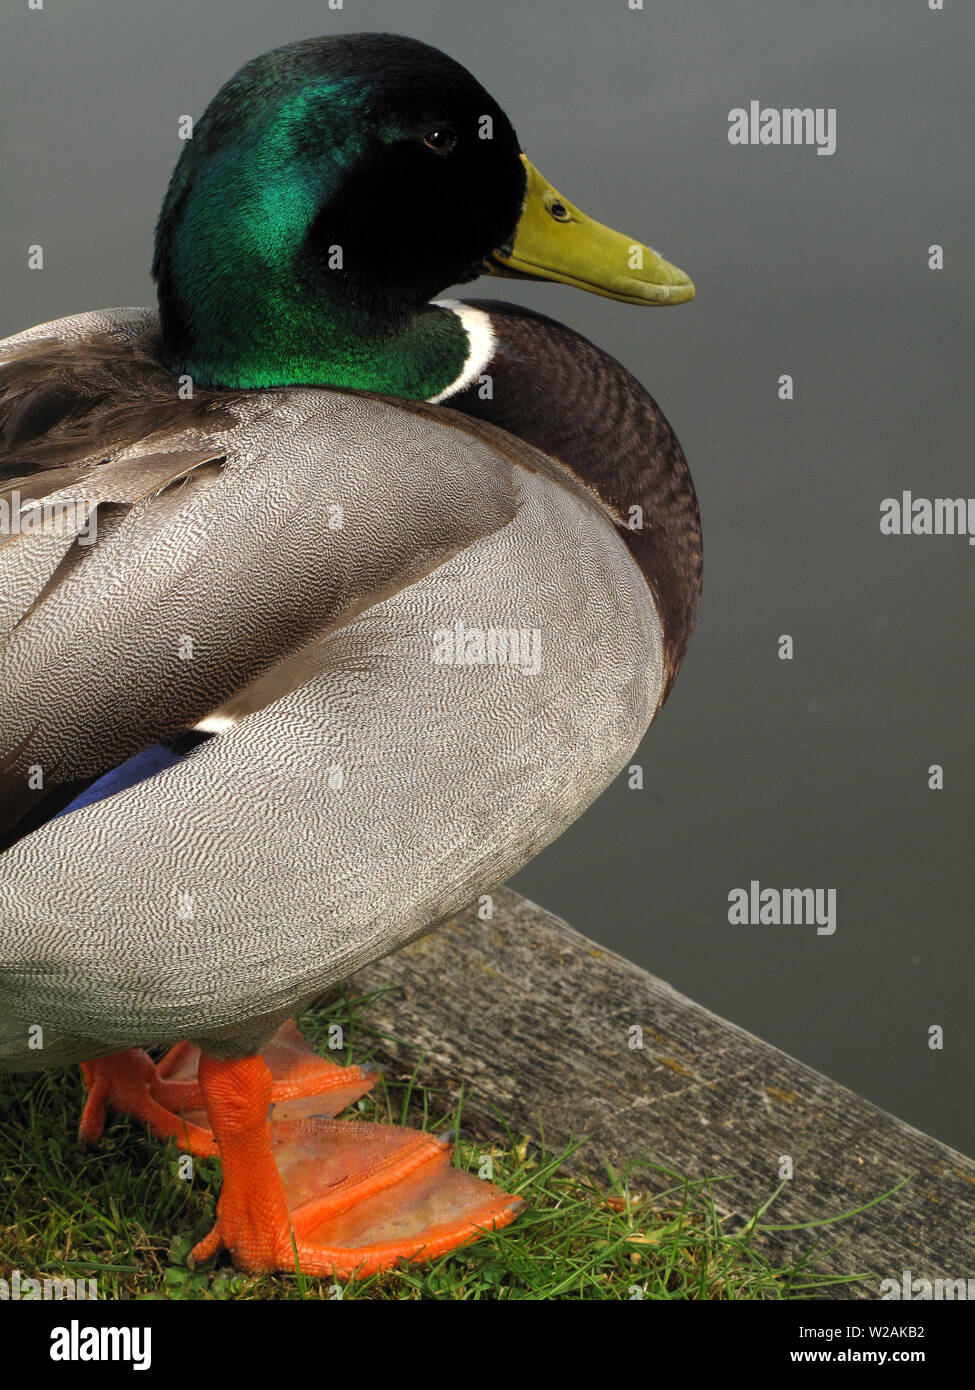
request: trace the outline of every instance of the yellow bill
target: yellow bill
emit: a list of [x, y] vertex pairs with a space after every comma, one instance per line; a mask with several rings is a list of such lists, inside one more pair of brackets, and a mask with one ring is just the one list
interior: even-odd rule
[[485, 262], [486, 272], [496, 275], [557, 281], [622, 302], [641, 305], [665, 305], [682, 303], [694, 298], [695, 288], [689, 277], [650, 248], [586, 216], [557, 192], [523, 154], [527, 177], [526, 196], [512, 246], [492, 252]]

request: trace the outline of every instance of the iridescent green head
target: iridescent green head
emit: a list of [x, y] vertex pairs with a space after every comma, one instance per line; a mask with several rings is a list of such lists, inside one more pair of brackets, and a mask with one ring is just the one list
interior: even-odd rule
[[501, 108], [460, 64], [419, 41], [383, 34], [360, 34], [296, 42], [249, 61], [212, 100], [177, 163], [159, 218], [154, 261], [166, 364], [204, 383], [247, 388], [300, 383], [356, 386], [419, 398], [433, 396], [461, 373], [467, 351], [466, 333], [455, 314], [426, 306], [438, 290], [481, 274], [483, 257], [509, 240], [518, 220], [527, 181], [515, 132]]
[[357, 34], [295, 42], [250, 61], [212, 100], [179, 158], [158, 221], [154, 264], [166, 365], [205, 384], [244, 388], [302, 384], [356, 387], [420, 399], [437, 397], [462, 376], [471, 346], [461, 317], [427, 302], [437, 292], [485, 272], [554, 280], [632, 304], [679, 304], [694, 296], [689, 278], [649, 248], [588, 218], [549, 184], [520, 152], [516, 133], [499, 105], [459, 63], [419, 41], [386, 34]]

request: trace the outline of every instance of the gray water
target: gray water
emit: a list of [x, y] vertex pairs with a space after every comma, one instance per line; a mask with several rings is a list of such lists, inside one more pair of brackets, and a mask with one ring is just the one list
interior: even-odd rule
[[[697, 483], [705, 532], [705, 595], [697, 632], [670, 702], [639, 752], [645, 790], [618, 785], [516, 880], [515, 886], [704, 1004], [948, 1142], [975, 1151], [972, 1097], [972, 633], [975, 551], [962, 536], [882, 536], [879, 505], [887, 496], [966, 497], [972, 488], [972, 9], [954, 0], [932, 13], [924, 0], [650, 0], [637, 12], [623, 0], [350, 0], [337, 12], [320, 0], [170, 0], [45, 2], [40, 12], [17, 0], [0, 17], [0, 106], [4, 137], [1, 334], [90, 307], [153, 302], [148, 270], [154, 216], [174, 159], [178, 115], [199, 114], [218, 86], [249, 56], [291, 39], [346, 29], [393, 29], [435, 43], [469, 66], [508, 111], [531, 158], [563, 193], [598, 218], [650, 243], [694, 276], [699, 298], [684, 308], [650, 313], [550, 285], [487, 282], [464, 293], [502, 294], [568, 322], [626, 363], [657, 397], [682, 440]], [[728, 113], [755, 100], [765, 107], [836, 108], [836, 152], [820, 156], [812, 146], [730, 145]], [[837, 928], [729, 924], [729, 892], [750, 885], [835, 889]], [[45, 246], [44, 272], [26, 270], [27, 245]], [[778, 378], [794, 377], [795, 400], [778, 400]], [[930, 765], [944, 767], [944, 790], [928, 789]], [[794, 660], [778, 659], [780, 635], [794, 638]], [[930, 245], [944, 247], [944, 269], [928, 269]], [[928, 1047], [933, 1026], [943, 1028], [943, 1048]]]

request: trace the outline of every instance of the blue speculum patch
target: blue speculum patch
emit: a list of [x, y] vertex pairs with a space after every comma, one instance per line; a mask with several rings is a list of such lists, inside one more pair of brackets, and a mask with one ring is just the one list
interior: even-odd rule
[[113, 795], [150, 778], [183, 761], [185, 754], [177, 752], [165, 745], [156, 745], [133, 756], [92, 783], [68, 805], [50, 819], [56, 819], [87, 806], [95, 804]]

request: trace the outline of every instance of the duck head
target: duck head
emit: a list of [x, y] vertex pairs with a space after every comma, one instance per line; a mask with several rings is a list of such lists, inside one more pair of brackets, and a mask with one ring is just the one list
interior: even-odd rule
[[214, 97], [181, 153], [158, 220], [153, 271], [159, 298], [163, 359], [172, 371], [189, 373], [199, 384], [243, 388], [304, 384], [362, 388], [418, 399], [435, 397], [461, 376], [470, 347], [461, 317], [428, 301], [447, 286], [487, 273], [556, 280], [632, 304], [671, 304], [694, 297], [689, 277], [642, 245], [587, 218], [555, 191], [522, 154], [513, 126], [496, 102], [460, 64], [422, 42], [388, 34], [357, 34], [295, 42], [251, 60]]

